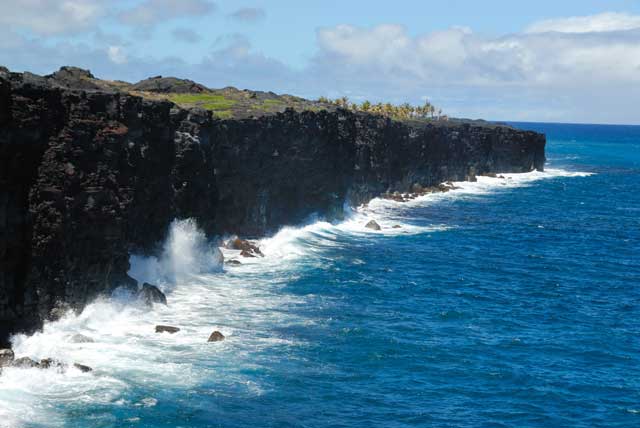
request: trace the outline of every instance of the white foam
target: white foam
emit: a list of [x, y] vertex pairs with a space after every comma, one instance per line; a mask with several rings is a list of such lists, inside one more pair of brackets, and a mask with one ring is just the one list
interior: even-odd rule
[[[86, 374], [72, 368], [66, 371], [7, 368], [0, 379], [0, 426], [42, 425], [59, 426], [64, 424], [63, 416], [55, 411], [59, 403], [72, 402], [129, 406], [155, 406], [159, 400], [153, 396], [132, 399], [128, 394], [133, 385], [142, 384], [159, 387], [191, 388], [206, 379], [215, 379], [222, 384], [234, 384], [241, 393], [253, 396], [262, 394], [264, 387], [243, 375], [243, 368], [253, 366], [257, 352], [273, 348], [305, 345], [280, 336], [274, 331], [287, 326], [313, 324], [314, 320], [302, 318], [286, 308], [306, 304], [313, 296], [300, 297], [287, 293], [284, 288], [294, 275], [297, 261], [320, 264], [327, 249], [347, 244], [348, 238], [367, 239], [374, 235], [390, 236], [400, 234], [432, 233], [448, 228], [443, 225], [417, 226], [402, 215], [405, 207], [435, 203], [440, 199], [479, 195], [511, 188], [526, 186], [537, 180], [558, 177], [584, 177], [591, 174], [552, 169], [543, 173], [503, 174], [506, 179], [479, 177], [476, 183], [455, 183], [460, 189], [444, 193], [426, 195], [405, 203], [376, 199], [366, 206], [349, 212], [345, 221], [334, 223], [314, 220], [300, 227], [285, 227], [273, 236], [260, 240], [259, 245], [266, 257], [251, 259], [240, 258], [242, 265], [220, 270], [220, 255], [191, 220], [174, 221], [160, 257], [131, 256], [131, 276], [159, 285], [168, 293], [168, 306], [156, 306], [150, 311], [125, 295], [94, 301], [79, 315], [69, 314], [60, 320], [45, 324], [43, 331], [30, 336], [18, 335], [13, 338], [13, 347], [17, 357], [43, 358], [52, 357], [70, 365], [76, 362], [93, 367], [95, 372]], [[158, 323], [179, 326], [182, 330], [175, 335], [155, 333], [154, 328]], [[213, 330], [220, 330], [226, 337], [225, 341], [212, 344], [205, 341]], [[77, 333], [93, 338], [94, 343], [73, 343], [71, 339]], [[381, 232], [368, 229], [364, 225], [373, 218], [382, 226]], [[238, 251], [223, 249], [226, 258], [238, 257]], [[354, 258], [354, 265], [363, 262]]]
[[169, 235], [165, 243], [160, 257], [144, 257], [133, 255], [131, 259], [131, 269], [129, 274], [140, 282], [145, 281], [163, 285], [174, 284], [187, 280], [193, 275], [220, 270], [222, 266], [222, 254], [219, 249], [210, 243], [203, 232], [199, 229], [195, 221], [191, 219], [174, 220], [170, 227]]
[[[51, 370], [7, 368], [0, 378], [0, 418], [12, 427], [39, 423], [46, 427], [64, 425], [63, 416], [55, 411], [58, 404], [74, 401], [78, 403], [133, 406], [137, 404], [148, 407], [158, 402], [155, 396], [132, 402], [128, 396], [133, 385], [145, 385], [151, 388], [191, 388], [207, 379], [237, 385], [237, 390], [250, 396], [261, 394], [261, 388], [243, 374], [242, 369], [251, 365], [256, 353], [274, 346], [298, 346], [272, 332], [274, 327], [308, 323], [308, 321], [282, 311], [284, 307], [304, 303], [302, 299], [281, 291], [288, 277], [286, 273], [265, 276], [262, 271], [223, 274], [216, 253], [205, 241], [192, 220], [174, 222], [162, 256], [158, 258], [132, 257], [132, 273], [140, 280], [162, 280], [167, 291], [169, 306], [157, 305], [150, 311], [125, 294], [93, 302], [79, 315], [70, 313], [58, 321], [46, 323], [43, 330], [30, 336], [16, 335], [11, 339], [17, 357], [29, 357], [36, 360], [51, 357], [70, 366], [77, 362], [94, 368], [93, 373], [82, 373], [74, 368], [61, 372]], [[157, 324], [176, 325], [182, 330], [174, 335], [154, 333]], [[221, 331], [227, 337], [223, 342], [207, 343], [207, 339], [213, 330]], [[76, 333], [93, 338], [94, 343], [73, 343], [72, 338]]]
[[587, 177], [594, 175], [594, 173], [588, 172], [569, 171], [555, 168], [549, 168], [544, 171], [534, 171], [527, 173], [509, 173], [497, 174], [505, 178], [478, 176], [476, 182], [460, 181], [462, 182], [452, 182], [457, 189], [447, 192], [427, 194], [404, 202], [399, 202], [387, 199], [376, 198], [369, 203], [365, 210], [373, 216], [378, 215], [382, 217], [401, 214], [404, 208], [411, 208], [421, 205], [437, 203], [437, 201], [485, 195], [505, 190], [526, 187], [538, 181], [558, 178]]

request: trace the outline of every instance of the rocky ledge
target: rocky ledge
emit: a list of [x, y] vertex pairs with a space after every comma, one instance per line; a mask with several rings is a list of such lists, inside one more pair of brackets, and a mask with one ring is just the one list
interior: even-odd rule
[[[135, 281], [127, 275], [130, 253], [155, 254], [173, 218], [194, 218], [209, 236], [228, 234], [257, 238], [284, 225], [298, 223], [314, 213], [333, 218], [341, 216], [345, 201], [355, 206], [377, 196], [424, 192], [447, 181], [472, 179], [478, 174], [542, 170], [545, 160], [545, 136], [504, 126], [472, 123], [402, 123], [378, 116], [344, 111], [292, 111], [243, 120], [219, 120], [203, 109], [183, 109], [168, 101], [148, 99], [104, 88], [90, 73], [67, 67], [56, 75], [43, 77], [0, 70], [0, 348], [13, 332], [35, 329], [61, 305], [79, 310], [95, 297], [122, 285], [135, 286]], [[239, 241], [232, 245], [252, 255], [260, 255]]]

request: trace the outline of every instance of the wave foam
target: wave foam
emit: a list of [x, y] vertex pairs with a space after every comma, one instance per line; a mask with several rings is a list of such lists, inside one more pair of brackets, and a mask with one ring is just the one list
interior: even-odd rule
[[134, 255], [131, 258], [131, 269], [128, 274], [140, 282], [148, 282], [166, 285], [175, 284], [180, 281], [188, 280], [192, 275], [211, 272], [221, 269], [222, 261], [222, 254], [219, 249], [211, 244], [192, 218], [184, 220], [174, 220], [170, 227], [169, 235], [163, 247], [163, 251], [160, 257], [146, 257]]
[[[6, 426], [34, 425], [61, 426], [65, 424], [64, 415], [58, 412], [61, 403], [95, 404], [130, 407], [155, 405], [159, 399], [148, 395], [147, 389], [160, 388], [170, 385], [174, 388], [192, 388], [205, 380], [213, 379], [221, 385], [235, 385], [234, 391], [253, 396], [262, 394], [262, 387], [246, 377], [245, 369], [252, 366], [260, 352], [275, 347], [301, 346], [277, 335], [277, 331], [292, 325], [306, 325], [313, 323], [281, 308], [309, 303], [313, 296], [294, 296], [284, 290], [299, 259], [320, 261], [327, 248], [350, 245], [352, 239], [368, 239], [375, 234], [385, 236], [436, 232], [448, 228], [442, 225], [418, 226], [402, 215], [401, 207], [435, 202], [440, 199], [483, 194], [505, 188], [521, 187], [540, 179], [559, 177], [584, 177], [592, 174], [551, 169], [543, 173], [505, 174], [505, 179], [479, 177], [476, 183], [455, 183], [460, 189], [445, 193], [427, 195], [405, 203], [379, 199], [350, 212], [346, 219], [339, 223], [315, 221], [301, 227], [286, 227], [259, 242], [265, 258], [242, 259], [242, 265], [223, 274], [220, 270], [220, 251], [210, 245], [193, 220], [174, 221], [160, 257], [131, 256], [131, 275], [138, 280], [153, 282], [168, 289], [169, 306], [156, 306], [149, 311], [123, 298], [96, 300], [80, 314], [69, 314], [57, 322], [47, 323], [42, 331], [31, 336], [17, 335], [12, 338], [16, 356], [37, 359], [52, 357], [71, 365], [76, 362], [94, 367], [94, 372], [87, 375], [71, 368], [63, 373], [50, 370], [7, 368], [0, 378], [0, 418]], [[174, 335], [156, 334], [153, 327], [158, 324], [178, 325], [182, 330]], [[214, 345], [205, 342], [212, 330], [220, 330], [227, 339]], [[94, 343], [75, 343], [70, 339], [77, 334], [92, 337]], [[364, 225], [373, 218], [383, 227], [381, 231], [368, 230]], [[227, 257], [237, 257], [237, 251], [222, 249]], [[144, 385], [146, 396], [136, 392], [136, 385]]]
[[558, 178], [587, 177], [595, 174], [590, 172], [568, 171], [563, 169], [549, 168], [544, 171], [534, 171], [526, 173], [507, 173], [499, 174], [502, 178], [482, 176], [478, 176], [476, 182], [462, 181], [453, 183], [457, 189], [452, 190], [448, 192], [427, 194], [405, 202], [399, 202], [380, 198], [376, 198], [369, 203], [366, 210], [373, 215], [387, 216], [393, 214], [397, 215], [404, 207], [413, 207], [429, 203], [435, 203], [439, 201], [478, 195], [485, 195], [506, 189], [510, 189], [526, 187], [538, 181]]

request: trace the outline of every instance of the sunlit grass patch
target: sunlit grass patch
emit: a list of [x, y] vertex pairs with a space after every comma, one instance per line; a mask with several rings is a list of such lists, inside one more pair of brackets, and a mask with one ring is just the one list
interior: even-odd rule
[[223, 95], [215, 94], [172, 94], [167, 98], [171, 101], [179, 105], [191, 106], [195, 106], [214, 111], [231, 109], [238, 101], [227, 98]]

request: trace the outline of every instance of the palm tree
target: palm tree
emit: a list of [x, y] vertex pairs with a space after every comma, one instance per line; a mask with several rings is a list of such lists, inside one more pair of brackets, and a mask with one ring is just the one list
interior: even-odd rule
[[349, 101], [348, 97], [344, 96], [338, 99], [338, 105], [343, 108], [345, 108], [345, 109], [349, 107]]

